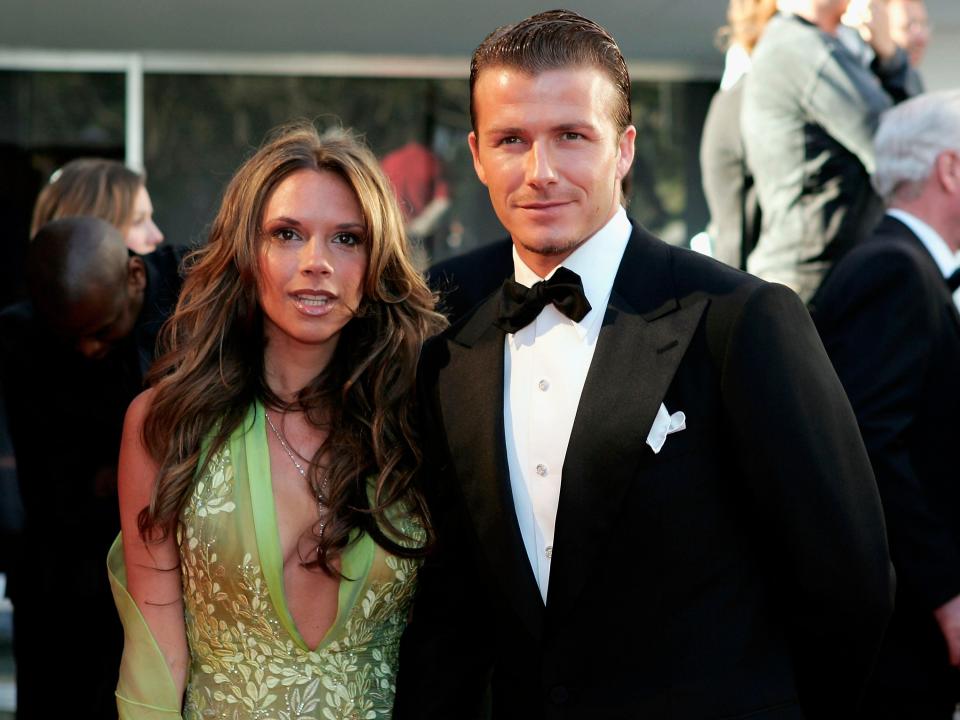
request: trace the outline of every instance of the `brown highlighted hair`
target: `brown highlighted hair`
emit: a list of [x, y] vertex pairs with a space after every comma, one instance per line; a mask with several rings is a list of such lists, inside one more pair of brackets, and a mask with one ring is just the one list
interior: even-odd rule
[[[210, 458], [241, 423], [251, 404], [257, 400], [272, 408], [303, 410], [309, 422], [329, 434], [311, 461], [307, 478], [316, 497], [326, 474], [324, 500], [330, 514], [324, 531], [311, 533], [320, 550], [313, 564], [332, 574], [331, 560], [348, 544], [350, 530], [360, 527], [391, 552], [404, 555], [415, 553], [388, 517], [388, 509], [400, 502], [430, 530], [425, 504], [413, 481], [422, 459], [413, 422], [414, 373], [423, 341], [445, 324], [434, 310], [435, 299], [412, 262], [396, 197], [371, 151], [341, 129], [321, 136], [311, 123], [301, 123], [277, 129], [260, 149], [241, 166], [228, 185], [206, 245], [191, 255], [180, 301], [161, 334], [164, 352], [149, 375], [156, 392], [144, 424], [143, 442], [160, 469], [150, 505], [139, 514], [139, 530], [144, 540], [164, 538], [174, 527], [192, 491], [201, 462], [201, 443], [210, 440]], [[329, 365], [288, 406], [271, 392], [264, 377], [263, 314], [258, 301], [259, 258], [263, 244], [262, 216], [269, 194], [290, 174], [305, 169], [335, 173], [354, 191], [363, 214], [368, 260], [360, 309], [343, 329]], [[376, 480], [372, 503], [368, 498], [368, 481]]]
[[128, 168], [118, 161], [96, 158], [79, 158], [66, 163], [41, 191], [35, 203], [31, 225], [31, 238], [47, 222], [64, 217], [79, 216], [92, 216], [104, 220], [125, 233], [132, 220], [136, 195], [145, 182], [145, 176]]
[[513, 68], [533, 76], [545, 71], [573, 67], [596, 67], [607, 75], [617, 92], [618, 101], [610, 114], [620, 134], [632, 123], [630, 78], [624, 59], [614, 39], [602, 26], [572, 11], [558, 9], [537, 14], [515, 24], [500, 27], [487, 36], [473, 53], [470, 71], [470, 111], [473, 130], [477, 130], [474, 88], [481, 72], [487, 68], [498, 67]]

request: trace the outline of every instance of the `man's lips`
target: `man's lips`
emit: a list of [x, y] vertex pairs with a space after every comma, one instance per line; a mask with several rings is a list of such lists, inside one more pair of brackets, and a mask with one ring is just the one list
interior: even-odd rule
[[544, 211], [565, 206], [572, 202], [568, 200], [550, 200], [548, 201], [534, 201], [517, 203], [518, 207], [525, 210], [540, 211]]

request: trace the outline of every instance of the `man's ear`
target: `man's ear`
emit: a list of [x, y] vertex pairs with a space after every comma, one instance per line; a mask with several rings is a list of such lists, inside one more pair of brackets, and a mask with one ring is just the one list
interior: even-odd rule
[[128, 272], [127, 285], [131, 295], [141, 293], [145, 290], [147, 281], [146, 278], [146, 271], [144, 262], [142, 258], [137, 256], [131, 256], [128, 261]]
[[475, 132], [471, 131], [468, 136], [468, 142], [472, 156], [475, 171], [481, 183], [486, 185], [485, 173], [479, 156], [479, 149], [478, 140]]
[[630, 125], [625, 128], [618, 141], [618, 147], [619, 157], [617, 163], [618, 180], [621, 180], [628, 174], [634, 159], [636, 130], [635, 126]]
[[939, 154], [935, 161], [935, 171], [937, 179], [944, 190], [951, 195], [955, 195], [960, 193], [960, 154], [953, 151], [946, 151]]

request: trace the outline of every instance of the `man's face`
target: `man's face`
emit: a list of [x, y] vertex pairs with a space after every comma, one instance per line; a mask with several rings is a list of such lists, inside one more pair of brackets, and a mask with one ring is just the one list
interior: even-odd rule
[[95, 285], [78, 301], [71, 304], [67, 311], [56, 324], [57, 333], [66, 341], [72, 344], [79, 353], [89, 359], [98, 360], [107, 356], [116, 344], [132, 333], [141, 308], [145, 284], [145, 270], [141, 258], [131, 258], [127, 280], [117, 286], [107, 283]]
[[908, 54], [911, 65], [915, 67], [921, 63], [930, 39], [930, 31], [925, 3], [921, 0], [889, 0], [888, 5], [888, 14], [891, 37], [897, 45], [903, 48]]
[[[849, 10], [853, 10], [851, 0], [800, 0], [796, 5], [795, 11], [806, 17], [815, 16], [821, 19], [817, 21], [821, 28], [832, 32], [832, 26], [840, 23], [844, 15]], [[824, 28], [823, 22], [829, 27]], [[863, 0], [864, 3], [870, 0]]]
[[487, 186], [497, 217], [511, 235], [520, 256], [529, 267], [543, 277], [605, 224], [619, 208], [621, 182], [633, 161], [635, 132], [633, 125], [619, 133], [610, 115], [618, 99], [614, 85], [599, 68], [573, 67], [545, 71], [533, 76], [507, 66], [484, 69], [475, 83], [473, 100], [476, 117], [476, 130], [468, 138], [478, 178]]

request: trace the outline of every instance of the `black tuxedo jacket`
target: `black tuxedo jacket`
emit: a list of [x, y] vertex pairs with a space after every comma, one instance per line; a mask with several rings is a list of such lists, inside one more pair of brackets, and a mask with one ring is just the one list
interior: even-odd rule
[[877, 665], [876, 687], [911, 692], [928, 698], [960, 701], [960, 674], [948, 664], [947, 647], [931, 612], [960, 593], [960, 495], [955, 452], [960, 432], [960, 317], [940, 270], [920, 240], [901, 222], [887, 215], [869, 240], [856, 248], [835, 267], [814, 299], [814, 315], [828, 352], [851, 400], [872, 462], [883, 501], [897, 581], [896, 609]]
[[[879, 498], [855, 419], [803, 305], [792, 292], [658, 240], [635, 228], [621, 263], [579, 405], [563, 468], [548, 598], [544, 607], [525, 552], [515, 516], [506, 462], [502, 403], [504, 334], [493, 325], [500, 299], [496, 293], [458, 324], [424, 348], [420, 377], [439, 549], [422, 570], [420, 592], [401, 650], [396, 718], [470, 718], [486, 709], [500, 718], [802, 718], [845, 717], [857, 700], [891, 609], [892, 581]], [[658, 455], [645, 442], [661, 403], [686, 415], [686, 430], [670, 435]]]

